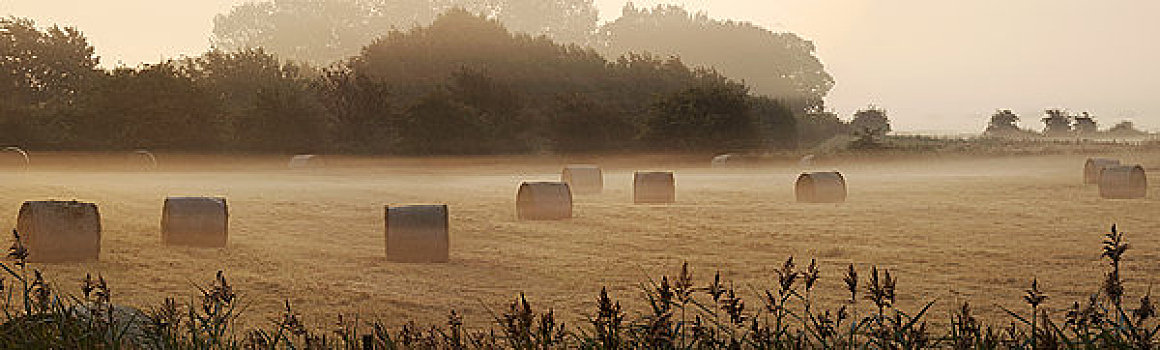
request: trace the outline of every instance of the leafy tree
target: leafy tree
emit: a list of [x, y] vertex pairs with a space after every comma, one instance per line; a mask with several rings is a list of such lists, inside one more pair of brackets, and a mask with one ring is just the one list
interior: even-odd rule
[[985, 135], [1008, 135], [1013, 133], [1021, 132], [1017, 124], [1020, 118], [1010, 110], [1000, 110], [992, 115], [987, 127], [984, 132]]
[[857, 133], [868, 133], [876, 135], [884, 135], [892, 131], [886, 110], [871, 106], [865, 109], [857, 111], [854, 116], [849, 125], [852, 130]]
[[396, 126], [398, 117], [393, 107], [389, 85], [382, 81], [365, 75], [357, 74], [347, 68], [326, 69], [323, 75], [315, 81], [314, 85], [320, 100], [330, 115], [332, 134], [330, 138], [333, 142], [336, 149], [347, 152], [370, 153], [389, 153], [397, 146], [398, 130]]
[[842, 135], [850, 133], [850, 129], [849, 125], [841, 120], [836, 113], [826, 111], [820, 108], [815, 108], [799, 116], [796, 121], [797, 143], [798, 147], [812, 147], [837, 135]]
[[0, 19], [0, 143], [21, 144], [59, 144], [72, 138], [71, 133], [75, 128], [70, 121], [71, 117], [78, 114], [86, 101], [86, 93], [101, 75], [96, 68], [99, 61], [83, 33], [76, 28], [55, 26], [40, 30], [31, 19], [9, 17]]
[[[660, 5], [652, 9], [638, 9], [630, 3], [624, 7], [621, 17], [602, 26], [598, 32], [596, 43], [605, 55], [613, 57], [632, 52], [649, 52], [666, 56], [678, 56], [684, 61], [694, 65], [714, 67], [726, 75], [742, 79], [760, 94], [817, 103], [831, 90], [834, 81], [816, 56], [814, 44], [791, 33], [776, 33], [746, 22], [723, 21], [711, 19], [703, 13], [693, 14], [678, 6]], [[788, 105], [801, 106], [795, 111], [802, 112], [813, 106], [794, 101]]]
[[93, 92], [93, 100], [85, 116], [77, 121], [79, 133], [85, 146], [108, 149], [143, 148], [166, 150], [211, 150], [222, 149], [223, 129], [213, 92], [198, 85], [188, 73], [174, 62], [170, 61], [135, 69], [119, 67], [108, 74]]
[[1148, 133], [1140, 130], [1135, 127], [1133, 122], [1129, 120], [1124, 120], [1109, 128], [1106, 132], [1109, 136], [1124, 137], [1136, 137], [1149, 135]]
[[761, 130], [762, 139], [766, 141], [765, 146], [769, 148], [795, 148], [798, 144], [798, 120], [791, 109], [783, 102], [768, 97], [760, 96], [751, 99], [751, 106], [755, 119]]
[[727, 151], [733, 149], [754, 147], [760, 136], [747, 95], [747, 88], [738, 84], [720, 84], [705, 86], [696, 86], [661, 97], [654, 104], [647, 122], [645, 138], [650, 144], [667, 148], [695, 151]]
[[434, 90], [409, 108], [400, 123], [400, 129], [406, 131], [401, 135], [402, 149], [407, 153], [424, 155], [435, 154], [488, 154], [489, 150], [481, 149], [479, 141], [482, 137], [481, 132], [483, 128], [482, 122], [475, 117], [478, 112], [469, 107], [457, 102], [445, 88], [440, 87]]
[[1045, 126], [1043, 134], [1047, 136], [1066, 136], [1071, 134], [1072, 130], [1072, 117], [1061, 110], [1055, 109], [1050, 109], [1045, 111], [1047, 116], [1041, 119]]
[[1090, 116], [1087, 112], [1083, 112], [1081, 116], [1074, 117], [1074, 129], [1077, 134], [1084, 135], [1090, 135], [1098, 133], [1098, 125], [1095, 120], [1094, 117]]
[[550, 128], [550, 137], [553, 141], [553, 150], [564, 153], [595, 152], [625, 149], [635, 137], [638, 131], [637, 126], [617, 113], [612, 108], [593, 99], [584, 94], [575, 93], [556, 97], [552, 110], [552, 118], [549, 122]]

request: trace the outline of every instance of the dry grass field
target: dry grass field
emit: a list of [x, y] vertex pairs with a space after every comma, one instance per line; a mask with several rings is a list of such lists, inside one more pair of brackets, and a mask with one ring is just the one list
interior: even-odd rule
[[[102, 261], [85, 264], [37, 264], [62, 291], [75, 293], [85, 273], [101, 274], [111, 281], [114, 302], [142, 306], [157, 304], [166, 297], [192, 298], [217, 270], [224, 270], [248, 306], [244, 323], [260, 323], [276, 316], [287, 298], [312, 326], [326, 326], [339, 313], [356, 313], [395, 325], [407, 320], [440, 323], [451, 308], [465, 314], [470, 325], [486, 322], [521, 291], [538, 308], [551, 308], [573, 325], [591, 310], [602, 285], [630, 308], [641, 307], [637, 284], [675, 271], [687, 260], [702, 284], [717, 270], [754, 298], [757, 291], [773, 287], [775, 269], [791, 254], [801, 265], [816, 257], [822, 269], [819, 299], [832, 304], [844, 296], [840, 274], [850, 262], [864, 272], [873, 263], [898, 275], [900, 304], [913, 308], [923, 301], [936, 300], [936, 321], [958, 302], [970, 299], [981, 314], [998, 321], [1001, 306], [1023, 310], [1020, 296], [1035, 276], [1051, 297], [1047, 305], [1057, 310], [1097, 289], [1101, 278], [1099, 243], [1111, 224], [1118, 223], [1132, 244], [1125, 264], [1129, 295], [1137, 295], [1160, 278], [1160, 195], [1155, 184], [1143, 200], [1100, 200], [1095, 185], [1081, 185], [1082, 156], [1019, 157], [834, 163], [821, 160], [816, 169], [843, 171], [851, 190], [844, 204], [795, 204], [792, 185], [801, 168], [791, 165], [710, 170], [708, 161], [657, 157], [561, 159], [545, 158], [329, 159], [325, 169], [286, 170], [286, 158], [159, 156], [160, 169], [152, 172], [125, 171], [122, 155], [33, 154], [33, 169], [23, 172], [8, 168], [0, 172], [0, 228], [14, 227], [17, 210], [24, 200], [73, 199], [98, 203], [104, 220]], [[444, 264], [404, 264], [385, 261], [382, 206], [389, 203], [448, 203], [451, 211], [451, 262]], [[520, 181], [558, 179], [560, 166], [570, 162], [595, 163], [605, 166], [605, 193], [575, 198], [574, 219], [561, 221], [517, 222], [513, 197]], [[229, 246], [225, 249], [169, 247], [160, 244], [159, 223], [163, 198], [172, 195], [215, 195], [228, 197], [231, 216]], [[635, 170], [676, 170], [677, 203], [672, 205], [632, 205], [631, 173]], [[1160, 155], [1118, 154], [1125, 161], [1145, 164], [1156, 185]]]

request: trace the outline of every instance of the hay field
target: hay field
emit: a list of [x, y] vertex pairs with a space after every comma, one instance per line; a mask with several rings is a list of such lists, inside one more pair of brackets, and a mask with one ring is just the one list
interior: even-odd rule
[[[1160, 203], [1158, 155], [1132, 154], [1109, 155], [1148, 166], [1153, 186], [1145, 200], [1101, 200], [1094, 186], [1081, 185], [1082, 156], [1019, 157], [976, 159], [831, 163], [820, 160], [816, 170], [842, 170], [851, 189], [845, 204], [795, 204], [792, 185], [800, 169], [794, 164], [711, 170], [707, 159], [649, 157], [568, 159], [546, 158], [331, 159], [325, 169], [286, 171], [286, 158], [158, 155], [161, 169], [153, 172], [124, 171], [124, 155], [33, 154], [34, 168], [25, 172], [0, 170], [0, 229], [14, 227], [17, 210], [23, 200], [74, 199], [99, 203], [104, 225], [102, 261], [88, 264], [37, 264], [60, 289], [75, 294], [85, 273], [101, 274], [111, 281], [114, 302], [148, 307], [172, 295], [182, 302], [197, 295], [194, 285], [208, 282], [216, 270], [224, 270], [248, 306], [244, 323], [257, 324], [276, 316], [287, 298], [312, 326], [326, 326], [339, 313], [356, 313], [397, 325], [406, 320], [441, 323], [451, 308], [466, 314], [469, 327], [488, 321], [522, 290], [536, 308], [552, 307], [573, 326], [589, 312], [602, 285], [631, 309], [642, 306], [637, 285], [650, 277], [675, 273], [682, 261], [689, 261], [700, 284], [708, 281], [716, 269], [747, 292], [749, 307], [759, 307], [755, 291], [773, 287], [774, 269], [792, 254], [802, 266], [817, 257], [823, 271], [818, 297], [833, 304], [844, 296], [840, 274], [852, 262], [864, 274], [871, 263], [893, 270], [899, 277], [899, 303], [912, 308], [921, 301], [936, 300], [936, 321], [959, 300], [971, 300], [979, 313], [999, 319], [998, 305], [1021, 307], [1019, 296], [1034, 276], [1051, 297], [1048, 305], [1059, 309], [1095, 290], [1100, 279], [1099, 242], [1111, 223], [1119, 223], [1132, 245], [1125, 264], [1129, 295], [1138, 295], [1151, 283], [1160, 282]], [[448, 203], [451, 211], [451, 262], [446, 264], [387, 263], [383, 246], [383, 205], [390, 203]], [[231, 214], [230, 242], [226, 250], [161, 246], [159, 229], [162, 201], [168, 195], [215, 195], [228, 197]], [[513, 197], [521, 180], [556, 180], [561, 166], [570, 162], [605, 165], [605, 193], [575, 197], [574, 219], [563, 221], [517, 222]], [[677, 205], [632, 205], [631, 177], [634, 170], [676, 170]]]

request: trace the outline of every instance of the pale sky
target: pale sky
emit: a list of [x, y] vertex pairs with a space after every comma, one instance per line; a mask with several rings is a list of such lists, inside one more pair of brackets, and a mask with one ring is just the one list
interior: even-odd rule
[[[1160, 14], [1160, 1], [1144, 0], [686, 0], [635, 2], [639, 8], [663, 2], [682, 4], [691, 10], [708, 12], [711, 17], [749, 21], [774, 30], [789, 30], [815, 42], [820, 58], [837, 82], [826, 103], [844, 118], [870, 103], [886, 108], [898, 131], [979, 132], [994, 109], [1009, 108], [1024, 117], [1022, 125], [1040, 129], [1039, 119], [1044, 108], [1066, 108], [1074, 112], [1091, 111], [1105, 127], [1125, 118], [1134, 120], [1139, 127], [1160, 132], [1160, 23], [1151, 17]], [[213, 17], [246, 0], [0, 0], [0, 14], [32, 18], [42, 25], [57, 23], [77, 26], [90, 38], [105, 66], [132, 65], [173, 57], [198, 54], [207, 50]], [[625, 0], [595, 0], [605, 21], [618, 17]]]

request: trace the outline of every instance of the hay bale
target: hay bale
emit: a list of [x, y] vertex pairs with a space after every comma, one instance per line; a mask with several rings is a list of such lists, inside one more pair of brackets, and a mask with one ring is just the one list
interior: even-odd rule
[[1083, 175], [1083, 184], [1098, 184], [1101, 170], [1107, 167], [1116, 166], [1120, 166], [1120, 161], [1116, 159], [1104, 158], [1088, 158], [1085, 163]]
[[158, 163], [154, 154], [147, 150], [140, 149], [134, 151], [128, 155], [126, 164], [128, 168], [133, 170], [150, 171], [156, 170], [158, 166]]
[[228, 238], [228, 224], [229, 218], [227, 202], [225, 198], [198, 197], [167, 197], [164, 203], [161, 223], [163, 243], [167, 245], [179, 245], [205, 247], [226, 247]]
[[673, 172], [634, 172], [634, 202], [638, 204], [663, 204], [675, 202], [675, 180]]
[[810, 173], [804, 173], [799, 176], [795, 184], [795, 194], [798, 202], [807, 203], [843, 203], [847, 196], [847, 187], [843, 176], [838, 172], [812, 172]]
[[517, 194], [516, 203], [517, 215], [520, 220], [556, 220], [572, 218], [572, 196], [569, 184], [562, 182], [525, 182], [520, 185]]
[[30, 159], [27, 152], [18, 147], [5, 147], [0, 153], [0, 167], [9, 167], [23, 169], [30, 167]]
[[1100, 196], [1104, 198], [1115, 199], [1123, 199], [1142, 198], [1146, 196], [1147, 192], [1147, 179], [1144, 168], [1139, 165], [1122, 165], [1116, 166], [1105, 167], [1101, 170], [1098, 183]]
[[799, 159], [799, 166], [805, 168], [812, 167], [815, 165], [815, 161], [816, 157], [812, 154], [808, 154]]
[[571, 191], [576, 194], [598, 194], [602, 192], [603, 188], [603, 177], [601, 168], [594, 165], [568, 165], [563, 170], [561, 176], [561, 182], [567, 183]]
[[385, 209], [385, 242], [386, 256], [389, 261], [418, 263], [429, 262], [447, 262], [449, 258], [449, 228], [448, 207], [444, 205], [421, 205], [393, 206], [387, 205]]
[[21, 206], [18, 217], [17, 230], [21, 235], [29, 254], [29, 262], [74, 262], [99, 260], [101, 244], [101, 224], [99, 211], [95, 204], [72, 201], [28, 201]]
[[721, 154], [723, 155], [718, 155], [712, 158], [711, 163], [711, 168], [717, 168], [726, 167], [732, 165], [731, 163], [735, 163], [738, 159], [737, 155], [729, 154]]
[[315, 155], [303, 154], [305, 155], [297, 155], [293, 156], [288, 165], [289, 169], [304, 169], [319, 168], [323, 167], [323, 162], [321, 158]]

